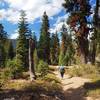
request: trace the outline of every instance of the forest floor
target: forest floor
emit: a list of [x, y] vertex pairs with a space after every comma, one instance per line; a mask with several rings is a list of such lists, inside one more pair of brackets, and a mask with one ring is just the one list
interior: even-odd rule
[[[12, 80], [6, 81], [3, 87], [4, 88], [0, 87], [0, 100], [100, 100], [100, 95], [96, 99], [94, 95], [91, 96], [86, 94], [87, 92], [87, 91], [84, 86], [86, 85], [86, 86], [88, 85], [90, 89], [92, 89], [91, 87], [95, 88], [95, 84], [91, 83], [91, 79], [84, 78], [80, 77], [72, 77], [67, 73], [66, 72], [62, 80], [59, 72], [56, 67], [57, 66], [52, 66], [51, 71], [45, 79], [38, 79], [33, 82], [31, 82], [27, 79], [22, 79]], [[96, 88], [100, 89], [100, 81], [97, 81], [96, 86]]]
[[91, 97], [86, 96], [86, 91], [84, 87], [83, 87], [85, 83], [91, 82], [91, 80], [89, 79], [84, 78], [80, 77], [70, 77], [69, 75], [65, 74], [63, 78], [63, 80], [61, 77], [59, 72], [57, 71], [54, 72], [57, 78], [58, 77], [61, 81], [61, 82], [64, 94], [65, 100], [100, 100], [100, 98], [96, 99]]

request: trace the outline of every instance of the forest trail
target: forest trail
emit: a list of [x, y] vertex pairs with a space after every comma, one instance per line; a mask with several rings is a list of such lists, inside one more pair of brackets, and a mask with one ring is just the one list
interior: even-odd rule
[[58, 77], [61, 81], [62, 86], [64, 93], [65, 100], [95, 100], [90, 97], [85, 97], [85, 89], [83, 87], [84, 83], [89, 82], [91, 81], [89, 79], [85, 79], [80, 77], [71, 77], [68, 75], [64, 75], [64, 77], [62, 80], [58, 71], [53, 72], [55, 73], [56, 77]]

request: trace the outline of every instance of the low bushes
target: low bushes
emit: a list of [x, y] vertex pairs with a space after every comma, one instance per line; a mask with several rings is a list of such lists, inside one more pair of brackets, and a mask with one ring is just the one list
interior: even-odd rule
[[[63, 94], [62, 92], [62, 88], [59, 80], [52, 74], [47, 74], [49, 75], [45, 75], [43, 78], [39, 78], [33, 82], [29, 81], [24, 79], [25, 80], [21, 79], [15, 80], [10, 80], [6, 82], [5, 83], [1, 88], [6, 94], [6, 90], [13, 90], [13, 94], [11, 94], [11, 97], [17, 98], [15, 97], [17, 96], [18, 98], [16, 99], [20, 99], [23, 94], [24, 93], [25, 93], [24, 98], [27, 94], [27, 93], [31, 94], [35, 94], [38, 95], [39, 98], [37, 99], [39, 100], [42, 98], [40, 97], [43, 93], [43, 95], [52, 97], [55, 99], [53, 100], [57, 100], [55, 98], [57, 97], [61, 98]], [[4, 96], [4, 92], [1, 91], [1, 95], [3, 94]], [[10, 97], [9, 95], [6, 95], [6, 97]], [[18, 91], [22, 91], [20, 92], [18, 94]], [[34, 99], [34, 95], [32, 98]], [[31, 97], [31, 95], [28, 96]]]
[[48, 82], [60, 83], [60, 80], [59, 79], [54, 76], [56, 75], [51, 74], [49, 74], [47, 75], [42, 79]]
[[40, 59], [38, 66], [37, 70], [38, 68], [38, 74], [39, 72], [42, 77], [46, 75], [47, 75], [49, 68], [48, 64], [45, 62], [41, 60]]
[[22, 70], [17, 63], [15, 59], [11, 60], [8, 60], [6, 66], [2, 71], [1, 73], [0, 71], [1, 75], [1, 79], [4, 79], [5, 80], [19, 78], [22, 74]]
[[82, 66], [78, 65], [76, 66], [75, 66], [72, 68], [67, 69], [67, 73], [71, 75], [72, 76], [81, 76], [85, 77], [92, 78], [92, 79], [98, 76], [99, 75], [99, 71], [98, 67], [91, 65], [80, 65]]

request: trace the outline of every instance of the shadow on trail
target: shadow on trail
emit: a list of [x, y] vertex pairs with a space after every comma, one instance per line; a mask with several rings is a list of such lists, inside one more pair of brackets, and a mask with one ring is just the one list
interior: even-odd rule
[[71, 88], [64, 91], [65, 99], [66, 100], [86, 100], [85, 95], [86, 92], [84, 88], [82, 87], [78, 87], [80, 88]]
[[[43, 89], [45, 88], [39, 88], [35, 90], [31, 89], [27, 89], [21, 90], [10, 89], [0, 90], [0, 100], [64, 100], [64, 97], [62, 92], [58, 91], [47, 91]], [[56, 99], [57, 98], [59, 99]]]
[[97, 81], [85, 83], [84, 86], [85, 89], [91, 90], [100, 89], [100, 80], [97, 80]]
[[37, 99], [38, 99], [38, 95], [37, 95], [31, 92], [33, 91], [29, 90], [31, 91], [26, 91], [18, 90], [20, 91], [13, 89], [6, 89], [8, 90], [4, 90], [0, 92], [0, 100], [32, 100], [32, 98]]

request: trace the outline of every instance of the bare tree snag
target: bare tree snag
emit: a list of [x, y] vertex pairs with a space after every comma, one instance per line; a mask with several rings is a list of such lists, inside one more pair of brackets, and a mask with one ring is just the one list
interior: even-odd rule
[[29, 41], [29, 67], [30, 79], [32, 81], [36, 79], [36, 77], [34, 67], [33, 55], [34, 47], [34, 42], [32, 38], [30, 38]]

